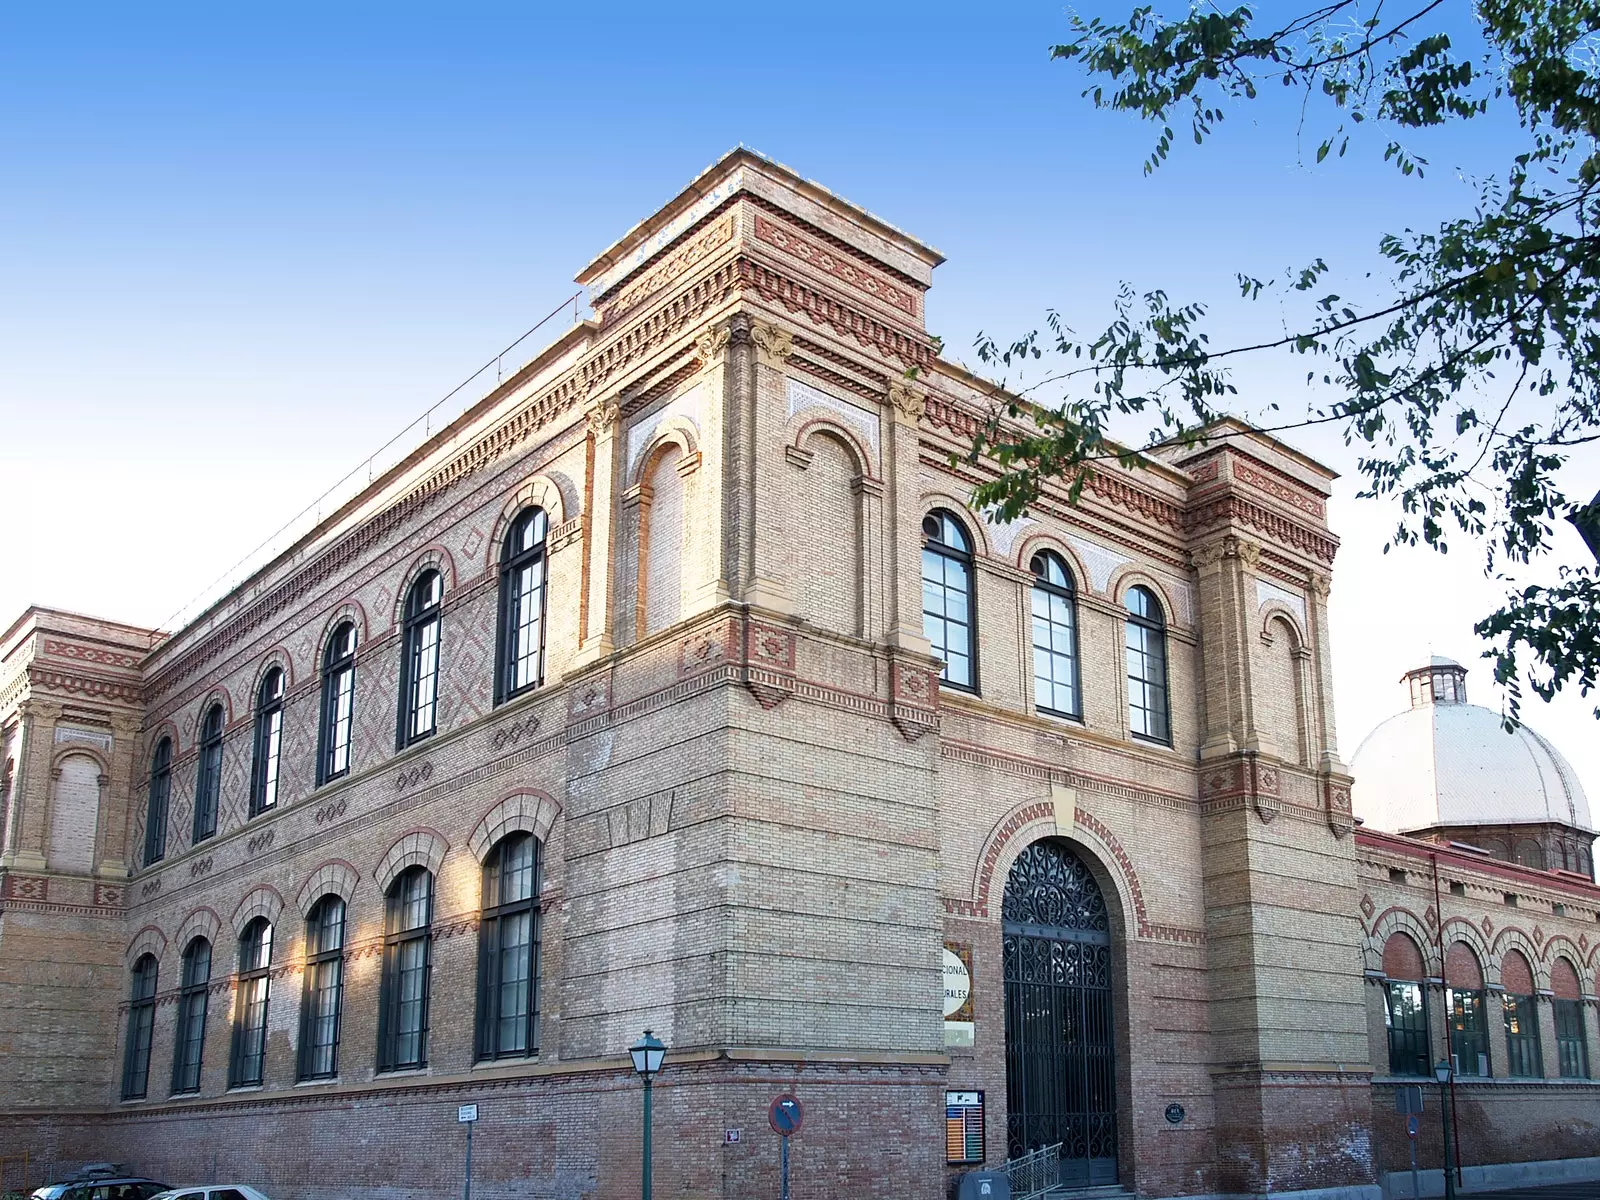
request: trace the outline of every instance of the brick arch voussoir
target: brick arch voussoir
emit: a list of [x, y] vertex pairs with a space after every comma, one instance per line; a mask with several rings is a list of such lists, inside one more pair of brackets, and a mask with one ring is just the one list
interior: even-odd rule
[[693, 421], [681, 416], [668, 417], [656, 427], [632, 464], [627, 483], [631, 487], [642, 485], [648, 478], [657, 458], [674, 446], [678, 446], [678, 460], [690, 459], [700, 451], [699, 431]]
[[428, 570], [437, 570], [442, 578], [444, 595], [447, 600], [457, 586], [457, 577], [453, 558], [448, 549], [441, 544], [434, 543], [416, 554], [408, 564], [401, 578], [401, 584], [396, 592], [391, 613], [391, 627], [398, 627], [404, 618], [406, 600], [417, 579]]
[[1273, 638], [1272, 623], [1281, 620], [1286, 624], [1294, 641], [1293, 648], [1305, 647], [1308, 643], [1307, 635], [1296, 612], [1281, 601], [1274, 600], [1268, 602], [1261, 611], [1260, 635], [1265, 638]]
[[1050, 529], [1031, 529], [1020, 538], [1012, 565], [1022, 570], [1028, 570], [1033, 555], [1047, 549], [1062, 557], [1072, 574], [1074, 583], [1074, 591], [1077, 595], [1094, 594], [1090, 581], [1091, 577], [1079, 554], [1060, 533]]
[[1494, 939], [1492, 950], [1492, 982], [1503, 987], [1502, 969], [1506, 954], [1514, 949], [1520, 952], [1528, 963], [1536, 988], [1549, 988], [1548, 971], [1539, 947], [1527, 933], [1519, 927], [1509, 926], [1501, 929]]
[[828, 416], [798, 416], [791, 419], [786, 439], [787, 444], [804, 451], [807, 442], [818, 436], [828, 436], [841, 443], [848, 453], [857, 474], [868, 479], [876, 479], [876, 461], [871, 451], [857, 432], [848, 428], [841, 420]]
[[937, 509], [946, 509], [957, 517], [973, 543], [973, 553], [975, 557], [995, 557], [987, 525], [979, 514], [967, 502], [948, 492], [930, 491], [921, 495], [917, 535], [920, 539], [920, 523], [923, 517]]
[[164, 955], [169, 941], [165, 934], [158, 926], [152, 924], [144, 926], [136, 932], [127, 945], [124, 958], [126, 968], [130, 971], [142, 956], [147, 953], [154, 955], [159, 965]]
[[270, 885], [259, 885], [245, 895], [233, 912], [231, 922], [234, 933], [241, 936], [247, 925], [257, 917], [264, 917], [275, 929], [286, 903], [280, 892]]
[[546, 793], [532, 789], [518, 789], [497, 802], [480, 818], [468, 840], [468, 848], [480, 864], [485, 861], [490, 851], [503, 837], [515, 832], [529, 832], [542, 843], [548, 843], [550, 832], [561, 813], [561, 806]]
[[52, 772], [59, 771], [63, 760], [72, 757], [82, 757], [90, 759], [98, 766], [103, 786], [105, 777], [109, 777], [111, 770], [109, 760], [105, 754], [97, 748], [84, 743], [68, 742], [53, 748], [50, 760]]
[[260, 658], [250, 685], [249, 702], [251, 712], [255, 712], [263, 680], [272, 669], [277, 668], [283, 672], [283, 690], [286, 696], [295, 685], [295, 674], [292, 654], [286, 644], [280, 643], [268, 649]]
[[360, 880], [360, 873], [354, 865], [343, 859], [330, 859], [316, 867], [299, 890], [296, 897], [296, 908], [302, 916], [308, 916], [312, 907], [325, 895], [333, 894], [339, 896], [346, 904], [350, 903]]
[[1587, 962], [1579, 946], [1563, 933], [1550, 936], [1545, 943], [1548, 969], [1545, 973], [1546, 987], [1553, 988], [1553, 972], [1557, 959], [1565, 959], [1577, 976], [1582, 994], [1594, 994], [1594, 980], [1589, 971]]
[[321, 673], [329, 640], [336, 629], [348, 619], [355, 624], [357, 632], [357, 654], [365, 649], [370, 637], [370, 628], [365, 607], [358, 598], [351, 596], [342, 600], [335, 606], [319, 631], [315, 645], [314, 673]]
[[380, 859], [372, 874], [381, 894], [387, 894], [394, 880], [410, 866], [421, 865], [437, 876], [449, 847], [447, 839], [434, 828], [418, 827], [401, 834]]
[[223, 711], [223, 726], [224, 732], [234, 724], [234, 707], [231, 695], [224, 685], [216, 685], [207, 692], [196, 710], [193, 726], [193, 737], [195, 745], [199, 743], [206, 716], [213, 706], [220, 704]]
[[1489, 963], [1492, 956], [1490, 945], [1479, 927], [1471, 919], [1457, 916], [1446, 919], [1442, 924], [1441, 933], [1447, 954], [1450, 947], [1458, 941], [1467, 944], [1477, 958], [1478, 964], [1485, 980], [1489, 979]]
[[1143, 586], [1155, 595], [1162, 611], [1163, 623], [1168, 629], [1185, 625], [1171, 584], [1135, 562], [1122, 565], [1116, 568], [1108, 581], [1105, 594], [1108, 599], [1122, 608], [1127, 609], [1127, 593], [1135, 586]]
[[171, 739], [172, 747], [171, 761], [175, 763], [181, 754], [183, 749], [177, 725], [169, 716], [158, 721], [147, 731], [141, 767], [136, 773], [136, 777], [142, 773], [141, 783], [148, 785], [156, 750], [163, 738]]
[[1402, 906], [1393, 906], [1377, 916], [1374, 920], [1364, 948], [1367, 969], [1381, 973], [1383, 966], [1383, 953], [1386, 943], [1393, 934], [1399, 932], [1407, 934], [1417, 945], [1424, 964], [1424, 974], [1431, 978], [1442, 978], [1443, 966], [1438, 957], [1438, 949], [1434, 936], [1420, 917], [1409, 909]]
[[557, 527], [576, 515], [576, 505], [569, 505], [564, 492], [550, 473], [538, 473], [525, 480], [505, 501], [490, 530], [484, 553], [483, 567], [487, 571], [499, 571], [504, 549], [504, 543], [513, 522], [527, 509], [535, 507], [544, 510], [547, 521], [547, 537], [552, 536]]
[[222, 921], [217, 912], [208, 906], [200, 906], [189, 913], [179, 925], [174, 944], [181, 954], [196, 937], [203, 937], [215, 948], [218, 934], [222, 927]]

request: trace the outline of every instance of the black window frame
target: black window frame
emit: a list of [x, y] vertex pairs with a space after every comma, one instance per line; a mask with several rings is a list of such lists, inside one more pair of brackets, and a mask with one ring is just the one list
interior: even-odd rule
[[249, 814], [252, 818], [275, 808], [277, 804], [281, 764], [286, 678], [284, 668], [275, 666], [264, 675], [257, 690], [253, 742], [252, 771]]
[[[539, 991], [542, 968], [542, 916], [540, 893], [542, 888], [543, 846], [539, 838], [525, 831], [510, 834], [498, 841], [484, 861], [480, 926], [476, 1027], [477, 1060], [535, 1057], [539, 1051]], [[501, 1033], [507, 1015], [501, 1010], [504, 998], [503, 971], [507, 948], [503, 939], [508, 924], [521, 916], [527, 916], [526, 967], [527, 994], [521, 1018], [522, 1047], [503, 1047]], [[509, 901], [505, 899], [513, 874], [511, 852], [525, 845], [531, 846], [531, 862], [528, 867], [527, 893]]]
[[[978, 610], [976, 598], [976, 557], [973, 537], [965, 522], [948, 509], [936, 508], [925, 514], [922, 523], [922, 609], [924, 634], [936, 655], [944, 655], [940, 676], [940, 686], [978, 695], [981, 687], [978, 648]], [[958, 590], [948, 579], [948, 568], [958, 566], [963, 575], [964, 588], [959, 589], [966, 603], [966, 620], [953, 622], [947, 611], [933, 612], [927, 608], [929, 586], [937, 587], [946, 599]], [[965, 657], [968, 667], [968, 680], [963, 682], [950, 678], [950, 630], [952, 626], [965, 629]], [[961, 541], [958, 545], [947, 540], [947, 524], [959, 534]], [[940, 563], [939, 579], [930, 579], [929, 573], [930, 562]]]
[[[403, 623], [400, 696], [397, 707], [396, 750], [402, 749], [432, 736], [436, 732], [438, 687], [442, 638], [443, 574], [435, 568], [420, 574], [408, 590], [403, 613]], [[425, 707], [427, 727], [419, 728], [418, 715]], [[425, 687], [427, 694], [424, 702], [420, 696]], [[431, 652], [431, 664], [424, 661]]]
[[1502, 992], [1502, 1011], [1507, 1043], [1507, 1077], [1533, 1079], [1544, 1078], [1539, 1018], [1536, 995]]
[[[1390, 1076], [1407, 1078], [1432, 1078], [1432, 1069], [1429, 1043], [1425, 993], [1421, 984], [1410, 980], [1385, 980], [1385, 1021]], [[1404, 1015], [1410, 1018], [1404, 1024], [1400, 1021], [1396, 1003], [1397, 993], [1407, 989], [1414, 997], [1414, 1007]]]
[[197, 844], [216, 835], [217, 830], [222, 768], [223, 740], [226, 718], [222, 703], [216, 702], [207, 709], [201, 725], [197, 757], [195, 801], [193, 815], [191, 844]]
[[1584, 1011], [1584, 1002], [1580, 999], [1555, 997], [1551, 999], [1557, 1049], [1558, 1077], [1568, 1079], [1591, 1079]]
[[[297, 1076], [300, 1081], [338, 1078], [344, 973], [344, 950], [349, 907], [341, 896], [329, 892], [314, 904], [307, 917], [305, 970], [303, 983]], [[337, 921], [329, 921], [328, 913], [336, 907], [338, 912]], [[320, 1030], [328, 1030], [326, 1041], [319, 1038]], [[318, 1060], [322, 1051], [326, 1052], [325, 1065]]]
[[144, 863], [147, 867], [162, 860], [165, 856], [167, 826], [170, 803], [173, 744], [170, 736], [165, 736], [159, 741], [153, 754], [147, 805], [147, 816], [145, 836]]
[[[1447, 1021], [1451, 1061], [1456, 1075], [1469, 1078], [1492, 1078], [1493, 1065], [1489, 1037], [1487, 994], [1483, 989], [1446, 988]], [[1480, 1054], [1486, 1069], [1480, 1073], [1478, 1066]]]
[[[1063, 555], [1051, 549], [1042, 549], [1032, 556], [1029, 564], [1035, 578], [1030, 595], [1035, 710], [1046, 714], [1081, 721], [1083, 708], [1079, 627], [1074, 574]], [[1040, 616], [1038, 609], [1040, 595], [1046, 597], [1047, 609], [1051, 599], [1063, 601], [1066, 607], [1067, 619], [1064, 627], [1071, 650], [1063, 651], [1056, 646], [1055, 633], [1062, 625], [1056, 619], [1053, 611], [1048, 611], [1043, 618], [1051, 633], [1051, 644], [1042, 647], [1038, 641]], [[1071, 673], [1070, 683], [1072, 706], [1064, 709], [1052, 704], [1040, 704], [1040, 690], [1042, 681], [1050, 687], [1050, 699], [1054, 700], [1061, 683], [1054, 675], [1055, 659], [1069, 658]], [[1042, 680], [1038, 670], [1041, 651], [1051, 659], [1052, 672], [1047, 680]], [[1064, 582], [1058, 583], [1049, 577], [1049, 566], [1059, 568]]]
[[270, 995], [273, 926], [265, 916], [258, 916], [248, 922], [239, 939], [238, 968], [235, 979], [235, 1002], [229, 1072], [229, 1088], [263, 1086], [265, 1079], [265, 1061]]
[[[499, 704], [544, 685], [546, 664], [546, 641], [549, 588], [549, 516], [540, 506], [531, 506], [522, 510], [512, 522], [503, 541], [500, 567], [495, 684], [495, 703]], [[537, 613], [530, 623], [521, 611], [523, 573], [536, 564], [539, 568]], [[537, 645], [532, 655], [536, 663], [532, 678], [520, 684], [516, 683], [519, 665], [527, 656], [521, 634], [533, 625], [537, 626]], [[538, 537], [527, 546], [519, 545], [526, 530], [538, 526]]]
[[159, 963], [154, 953], [145, 952], [135, 963], [131, 973], [129, 1015], [125, 1042], [121, 1094], [123, 1100], [144, 1099], [147, 1095], [159, 972]]
[[[185, 947], [182, 958], [182, 970], [175, 1032], [172, 1089], [172, 1095], [196, 1094], [202, 1089], [204, 1050], [213, 949], [211, 942], [203, 936], [195, 936]], [[200, 960], [197, 950], [204, 950], [203, 970], [196, 965]]]
[[[360, 640], [357, 627], [353, 619], [340, 622], [331, 633], [323, 651], [316, 785], [321, 786], [350, 774], [352, 759], [356, 671]], [[344, 755], [342, 765], [336, 762], [341, 749]], [[349, 681], [348, 691], [343, 688], [345, 678]], [[348, 649], [343, 648], [348, 638]]]
[[[385, 936], [380, 986], [377, 1070], [383, 1072], [421, 1069], [427, 1066], [432, 957], [431, 950], [435, 881], [431, 870], [416, 864], [398, 874], [385, 896]], [[425, 920], [416, 926], [402, 927], [406, 910], [415, 899], [406, 895], [407, 882], [420, 878], [426, 880]], [[416, 1029], [402, 1028], [400, 1022], [406, 1001], [403, 988], [408, 972], [420, 973]], [[411, 1058], [401, 1058], [401, 1039], [416, 1037], [416, 1055]], [[420, 954], [420, 965], [404, 961], [414, 945]]]
[[[1125, 611], [1124, 668], [1128, 685], [1128, 716], [1130, 733], [1135, 739], [1169, 747], [1173, 745], [1171, 713], [1171, 678], [1166, 617], [1161, 600], [1151, 588], [1141, 584], [1130, 585], [1124, 596]], [[1134, 674], [1130, 660], [1137, 653], [1143, 662], [1158, 661], [1160, 670], [1159, 681]], [[1134, 684], [1142, 689], [1159, 690], [1160, 709], [1134, 702]], [[1136, 728], [1134, 717], [1135, 711], [1160, 717], [1161, 731], [1156, 733]], [[1149, 612], [1137, 610], [1132, 602], [1136, 596], [1148, 602]], [[1136, 629], [1144, 636], [1136, 650], [1132, 640]], [[1153, 644], [1142, 640], [1154, 638]]]

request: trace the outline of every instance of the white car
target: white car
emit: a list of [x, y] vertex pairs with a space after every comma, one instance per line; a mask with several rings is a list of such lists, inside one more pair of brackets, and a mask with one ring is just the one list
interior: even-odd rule
[[171, 1189], [149, 1199], [151, 1200], [268, 1200], [264, 1193], [247, 1185], [235, 1184], [207, 1185]]

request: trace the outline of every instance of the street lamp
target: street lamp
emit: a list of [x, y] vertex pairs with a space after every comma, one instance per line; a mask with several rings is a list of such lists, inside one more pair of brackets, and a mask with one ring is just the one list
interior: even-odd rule
[[661, 1069], [667, 1047], [647, 1029], [640, 1040], [629, 1049], [633, 1067], [644, 1083], [642, 1170], [642, 1200], [651, 1200], [652, 1190], [651, 1159], [651, 1128], [652, 1108], [651, 1087], [653, 1078]]
[[1452, 1067], [1448, 1059], [1443, 1059], [1434, 1067], [1434, 1075], [1441, 1088], [1441, 1112], [1443, 1127], [1443, 1169], [1445, 1200], [1456, 1200], [1456, 1189], [1452, 1168], [1453, 1156], [1453, 1147], [1449, 1103], [1449, 1091], [1448, 1087], [1452, 1074]]

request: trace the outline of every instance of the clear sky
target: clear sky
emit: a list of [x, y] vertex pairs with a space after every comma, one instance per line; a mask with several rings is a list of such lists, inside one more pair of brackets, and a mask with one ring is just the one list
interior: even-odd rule
[[[0, 626], [31, 601], [160, 625], [246, 552], [573, 291], [575, 270], [740, 141], [793, 167], [944, 251], [928, 304], [929, 327], [969, 364], [975, 332], [1020, 333], [1055, 305], [1084, 330], [1103, 323], [1119, 280], [1220, 302], [1226, 329], [1235, 270], [1267, 275], [1322, 253], [1359, 286], [1380, 231], [1427, 223], [1471, 200], [1465, 176], [1504, 163], [1507, 132], [1491, 122], [1425, 145], [1435, 165], [1426, 182], [1400, 181], [1366, 144], [1350, 160], [1310, 169], [1316, 138], [1297, 144], [1292, 105], [1237, 112], [1205, 151], [1186, 145], [1151, 179], [1141, 173], [1153, 130], [1089, 108], [1073, 68], [1048, 60], [1048, 46], [1069, 36], [1061, 6], [1025, 0], [989, 5], [812, 2], [804, 6], [454, 5], [7, 5], [0, 12]], [[1333, 605], [1340, 734], [1347, 759], [1374, 723], [1404, 705], [1399, 672], [1430, 650], [1466, 661], [1473, 700], [1498, 705], [1471, 624], [1497, 603], [1476, 551], [1380, 553], [1394, 514], [1353, 496], [1351, 453], [1327, 433], [1289, 438], [1345, 472], [1330, 518], [1342, 538]], [[1574, 696], [1524, 713], [1565, 750], [1600, 803], [1600, 746], [1590, 705]], [[1303, 363], [1281, 363], [1242, 377], [1245, 404], [1304, 404]], [[1579, 562], [1582, 543], [1562, 530], [1560, 553]], [[1124, 7], [1097, 0], [1082, 10], [1120, 17]]]

